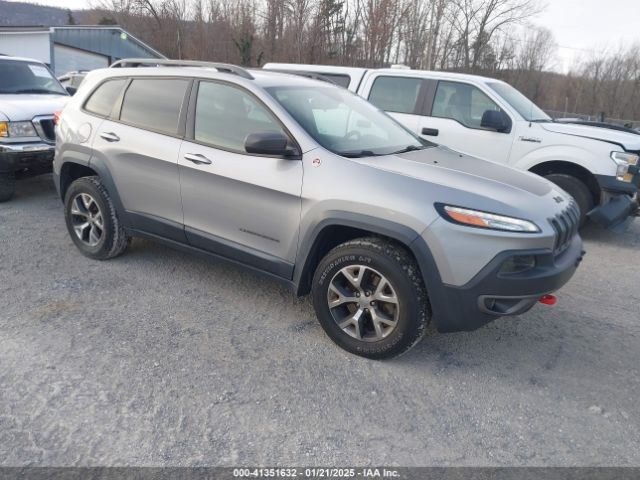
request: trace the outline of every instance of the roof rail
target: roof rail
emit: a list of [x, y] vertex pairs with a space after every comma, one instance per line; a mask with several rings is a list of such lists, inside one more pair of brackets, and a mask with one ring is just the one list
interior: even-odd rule
[[191, 67], [214, 68], [220, 72], [229, 73], [234, 74], [246, 79], [255, 79], [246, 69], [232, 64], [213, 62], [185, 60], [152, 59], [148, 58], [130, 58], [119, 60], [111, 64], [110, 68], [126, 68], [149, 67]]

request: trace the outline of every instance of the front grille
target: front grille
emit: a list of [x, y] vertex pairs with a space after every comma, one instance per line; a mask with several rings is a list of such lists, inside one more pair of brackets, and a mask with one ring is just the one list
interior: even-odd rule
[[569, 206], [559, 214], [549, 220], [556, 234], [556, 238], [554, 246], [554, 255], [558, 255], [567, 249], [574, 237], [577, 233], [579, 225], [580, 213], [579, 208], [575, 201], [571, 199]]
[[53, 116], [40, 116], [34, 118], [32, 122], [36, 131], [42, 140], [51, 143], [55, 143], [55, 129], [54, 120]]

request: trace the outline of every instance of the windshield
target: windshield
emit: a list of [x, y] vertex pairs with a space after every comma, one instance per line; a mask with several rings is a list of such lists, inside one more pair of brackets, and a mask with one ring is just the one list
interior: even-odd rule
[[66, 91], [43, 64], [32, 62], [9, 60], [0, 59], [0, 94], [46, 94], [69, 95]]
[[336, 154], [348, 157], [364, 157], [404, 152], [424, 148], [432, 145], [411, 133], [386, 114], [356, 95], [344, 89], [335, 87], [304, 86], [271, 87], [266, 89], [320, 145]]
[[520, 92], [508, 84], [500, 82], [492, 82], [487, 85], [496, 92], [527, 121], [551, 121], [551, 118], [535, 104]]

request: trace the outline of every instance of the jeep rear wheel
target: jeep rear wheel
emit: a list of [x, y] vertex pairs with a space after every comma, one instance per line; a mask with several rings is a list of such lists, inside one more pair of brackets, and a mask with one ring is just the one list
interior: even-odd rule
[[419, 269], [411, 255], [400, 246], [390, 241], [372, 237], [353, 240], [340, 245], [329, 252], [320, 263], [315, 273], [312, 288], [313, 305], [321, 325], [329, 337], [342, 348], [354, 354], [373, 359], [382, 359], [396, 356], [408, 350], [422, 338], [426, 331], [431, 316], [427, 295]]
[[129, 240], [120, 223], [111, 199], [98, 177], [83, 177], [73, 182], [67, 191], [65, 197], [65, 219], [69, 233], [74, 243], [83, 254], [88, 257], [101, 260], [112, 258], [121, 254], [126, 249]]
[[12, 198], [15, 192], [15, 172], [4, 172], [0, 174], [0, 202], [8, 201]]
[[594, 207], [594, 201], [590, 190], [582, 181], [575, 177], [565, 174], [548, 174], [545, 178], [561, 188], [574, 198], [580, 210], [579, 226], [581, 227], [586, 223], [587, 215]]

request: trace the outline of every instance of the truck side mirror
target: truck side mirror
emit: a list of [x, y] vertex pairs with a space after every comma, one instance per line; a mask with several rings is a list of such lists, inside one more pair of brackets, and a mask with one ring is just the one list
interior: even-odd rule
[[509, 133], [511, 129], [511, 120], [503, 111], [499, 110], [486, 110], [483, 114], [481, 121], [481, 127], [494, 130], [498, 132]]

